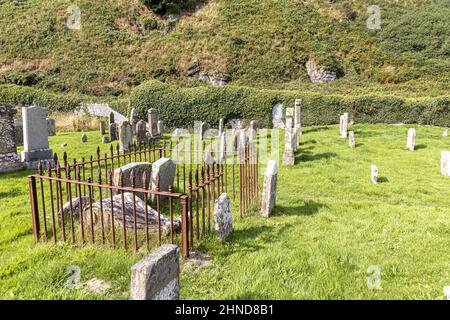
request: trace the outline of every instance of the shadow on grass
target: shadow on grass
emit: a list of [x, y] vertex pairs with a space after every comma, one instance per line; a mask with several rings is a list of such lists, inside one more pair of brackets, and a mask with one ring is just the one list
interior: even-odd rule
[[427, 145], [423, 144], [418, 144], [420, 145], [416, 145], [414, 149], [417, 150], [426, 149], [427, 147]]
[[317, 142], [317, 141], [313, 139], [314, 140], [309, 140], [302, 142], [299, 143], [300, 146], [308, 144], [316, 144]]
[[311, 152], [307, 152], [296, 155], [295, 160], [295, 164], [297, 164], [303, 162], [315, 161], [319, 160], [328, 159], [332, 158], [337, 157], [337, 154], [333, 152], [328, 152], [316, 154], [312, 154]]
[[378, 177], [377, 182], [380, 183], [385, 183], [389, 182], [388, 178], [384, 176], [380, 176], [382, 177]]
[[328, 206], [324, 205], [324, 204], [313, 201], [306, 201], [304, 205], [298, 206], [287, 207], [285, 206], [276, 206], [274, 209], [274, 213], [271, 215], [274, 216], [292, 215], [301, 216], [308, 216], [316, 214], [321, 208], [328, 208]]
[[322, 127], [317, 127], [309, 129], [304, 130], [303, 133], [310, 133], [326, 130], [331, 130], [332, 128], [324, 126], [320, 126]]

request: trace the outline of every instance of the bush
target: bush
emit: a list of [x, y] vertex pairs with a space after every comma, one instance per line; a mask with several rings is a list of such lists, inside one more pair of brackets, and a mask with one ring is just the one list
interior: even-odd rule
[[339, 115], [345, 112], [349, 113], [356, 123], [415, 123], [442, 126], [450, 126], [450, 96], [430, 98], [410, 99], [401, 97], [374, 95], [345, 96], [341, 95], [321, 95], [316, 93], [276, 90], [260, 90], [252, 88], [234, 86], [182, 88], [174, 85], [170, 85], [152, 80], [144, 83], [133, 90], [130, 99], [130, 105], [136, 108], [141, 119], [146, 119], [148, 109], [155, 108], [159, 110], [161, 118], [168, 127], [192, 127], [194, 121], [206, 121], [211, 125], [217, 126], [220, 117], [228, 121], [235, 118], [256, 120], [260, 127], [271, 127], [273, 106], [278, 102], [286, 106], [293, 106], [295, 98], [301, 98], [303, 102], [302, 111], [302, 121], [304, 125], [324, 125], [338, 123]]

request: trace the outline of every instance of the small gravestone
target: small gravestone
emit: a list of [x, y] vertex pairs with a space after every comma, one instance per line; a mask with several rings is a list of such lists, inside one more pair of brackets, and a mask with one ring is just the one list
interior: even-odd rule
[[1, 139], [0, 148], [0, 172], [9, 172], [21, 169], [23, 168], [23, 164], [20, 161], [19, 157], [17, 153], [16, 140], [16, 136], [14, 124], [14, 117], [17, 111], [13, 106], [8, 105], [4, 104], [0, 104], [0, 135]]
[[269, 217], [276, 203], [276, 196], [277, 182], [278, 168], [277, 161], [273, 160], [268, 161], [268, 162], [264, 177], [263, 189], [262, 192], [262, 200], [261, 213], [263, 217]]
[[280, 103], [278, 103], [273, 107], [272, 112], [272, 120], [273, 128], [280, 128], [280, 129], [284, 128], [283, 117], [283, 105]]
[[161, 137], [162, 137], [164, 132], [164, 128], [163, 121], [161, 120], [159, 120], [157, 125], [158, 127], [158, 136]]
[[[120, 187], [121, 183], [126, 187], [132, 187], [131, 181], [132, 175], [134, 176], [135, 188], [143, 188], [147, 189], [149, 187], [152, 169], [152, 164], [145, 162], [133, 162], [123, 166], [119, 168], [115, 169], [113, 177], [113, 184]], [[144, 193], [136, 193], [137, 196], [143, 200], [144, 200]], [[144, 172], [146, 175], [146, 180], [144, 185]], [[122, 171], [122, 181], [120, 181], [121, 173]]]
[[443, 137], [448, 137], [449, 135], [449, 129], [445, 129], [443, 133]]
[[371, 181], [373, 184], [377, 184], [378, 182], [378, 169], [376, 165], [372, 165], [371, 168]]
[[100, 133], [101, 135], [105, 135], [106, 133], [106, 128], [105, 123], [104, 121], [100, 121], [99, 125]]
[[81, 142], [84, 143], [86, 143], [88, 140], [88, 138], [86, 134], [84, 133], [83, 133], [81, 138]]
[[416, 133], [416, 129], [412, 128], [411, 127], [408, 131], [407, 142], [407, 147], [410, 151], [414, 151], [415, 147]]
[[179, 300], [180, 296], [179, 273], [180, 275], [179, 256], [179, 248], [175, 245], [164, 245], [154, 250], [149, 256], [140, 261], [131, 268], [131, 300]]
[[48, 136], [55, 136], [56, 134], [56, 124], [55, 119], [47, 118], [47, 124]]
[[42, 108], [38, 106], [22, 107], [24, 142], [24, 149], [21, 155], [23, 162], [26, 162], [28, 167], [36, 167], [39, 160], [52, 160], [53, 152], [49, 147], [46, 115], [46, 111]]
[[139, 120], [137, 116], [137, 113], [135, 108], [132, 108], [130, 115], [130, 123], [132, 127], [133, 134], [136, 134], [136, 124], [137, 124]]
[[232, 231], [232, 205], [227, 193], [222, 193], [215, 203], [214, 208], [214, 214], [213, 214], [215, 230], [217, 236], [220, 241], [224, 241], [229, 235]]
[[109, 115], [108, 119], [109, 123], [110, 126], [112, 124], [115, 123], [115, 116], [113, 112], [110, 112]]
[[293, 141], [293, 130], [290, 128], [286, 127], [285, 132], [285, 139], [284, 150], [283, 154], [282, 163], [284, 166], [288, 166], [296, 164], [295, 163], [295, 159]]
[[139, 145], [143, 143], [147, 143], [147, 133], [146, 124], [144, 121], [140, 120], [136, 125], [136, 139], [137, 145]]
[[450, 176], [450, 151], [442, 151], [441, 154], [441, 174], [445, 176]]
[[118, 134], [119, 129], [118, 124], [114, 123], [111, 123], [109, 126], [109, 139], [111, 142], [114, 141], [118, 140]]
[[[156, 191], [156, 180], [159, 174], [159, 191], [169, 191], [169, 186], [173, 186], [174, 179], [176, 170], [176, 164], [170, 159], [166, 158], [162, 158], [153, 163], [152, 167], [151, 184], [151, 189]], [[155, 201], [155, 196], [152, 194], [152, 201]], [[159, 197], [161, 200], [167, 198], [164, 196]]]
[[103, 136], [102, 139], [102, 143], [105, 144], [109, 143], [110, 141], [109, 137], [105, 136]]
[[350, 131], [349, 134], [349, 145], [351, 148], [355, 148], [356, 144], [355, 143], [355, 138], [354, 131]]
[[120, 126], [119, 129], [119, 143], [120, 151], [122, 151], [126, 152], [130, 151], [130, 147], [132, 142], [132, 136], [133, 138], [131, 125], [128, 121], [124, 121]]
[[22, 146], [23, 144], [23, 123], [21, 118], [17, 119], [14, 119], [15, 136], [16, 146]]
[[148, 110], [148, 118], [149, 132], [151, 137], [154, 138], [158, 137], [158, 110], [153, 108]]

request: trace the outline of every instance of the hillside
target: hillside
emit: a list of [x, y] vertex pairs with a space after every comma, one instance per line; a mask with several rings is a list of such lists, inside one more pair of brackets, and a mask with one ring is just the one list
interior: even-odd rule
[[[127, 96], [132, 88], [151, 78], [187, 86], [205, 85], [204, 81], [189, 76], [197, 71], [225, 78], [233, 84], [253, 87], [296, 90], [307, 90], [332, 93], [383, 92], [419, 96], [448, 94], [450, 75], [450, 0], [407, 1], [376, 1], [381, 9], [381, 30], [369, 30], [365, 24], [369, 16], [366, 1], [312, 0], [211, 0], [199, 4], [195, 12], [186, 11], [174, 18], [154, 13], [139, 0], [77, 1], [81, 14], [81, 30], [75, 30], [65, 27], [69, 14], [66, 9], [74, 2], [70, 0], [0, 0], [0, 84], [14, 84], [34, 87], [51, 91], [78, 93], [93, 96]], [[308, 60], [313, 60], [319, 65], [336, 71], [340, 78], [328, 84], [311, 84], [305, 67]]]

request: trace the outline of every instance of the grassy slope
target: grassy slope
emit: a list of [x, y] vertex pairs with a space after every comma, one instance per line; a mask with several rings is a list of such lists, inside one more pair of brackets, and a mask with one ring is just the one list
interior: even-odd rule
[[[125, 93], [144, 80], [152, 78], [191, 85], [197, 85], [186, 78], [185, 70], [193, 61], [199, 61], [203, 72], [229, 74], [235, 84], [277, 88], [299, 88], [318, 91], [347, 93], [374, 91], [431, 95], [447, 93], [449, 76], [449, 30], [446, 21], [450, 11], [447, 0], [407, 2], [383, 0], [378, 2], [382, 11], [382, 30], [374, 32], [366, 29], [367, 9], [364, 1], [330, 1], [271, 0], [253, 1], [210, 0], [208, 4], [194, 15], [183, 18], [167, 36], [160, 30], [148, 31], [144, 36], [133, 25], [144, 18], [156, 20], [162, 26], [164, 21], [147, 10], [138, 0], [77, 1], [81, 11], [82, 31], [69, 30], [64, 26], [68, 16], [66, 10], [72, 1], [28, 0], [20, 1], [2, 0], [0, 7], [0, 81], [21, 83], [24, 79], [37, 80], [36, 86], [57, 91], [72, 91], [92, 95], [116, 95]], [[341, 68], [347, 74], [344, 78], [328, 86], [309, 84], [304, 65], [310, 55], [323, 64]]]
[[[234, 232], [227, 242], [221, 245], [214, 241], [206, 241], [201, 248], [213, 254], [213, 261], [207, 268], [197, 272], [182, 273], [182, 295], [184, 299], [227, 298], [316, 298], [408, 299], [415, 298], [443, 299], [442, 288], [450, 283], [449, 265], [450, 253], [448, 178], [440, 176], [439, 167], [440, 151], [450, 149], [450, 140], [442, 137], [442, 128], [418, 127], [417, 152], [405, 151], [407, 126], [369, 125], [355, 125], [357, 150], [350, 150], [345, 140], [339, 138], [336, 126], [306, 128], [294, 168], [280, 168], [278, 198], [274, 216], [269, 219], [261, 219], [256, 213], [240, 220], [235, 209]], [[27, 171], [0, 175], [0, 298], [127, 298], [131, 265], [139, 259], [139, 255], [100, 248], [70, 249], [67, 245], [47, 246], [32, 246], [31, 224], [26, 181]], [[80, 265], [82, 281], [95, 277], [109, 281], [113, 288], [105, 295], [88, 294], [82, 290], [70, 291], [64, 289], [65, 268], [71, 265]], [[50, 139], [51, 146], [61, 154], [61, 142], [68, 142], [69, 155], [79, 158], [95, 151], [96, 143], [100, 138], [98, 133], [89, 133], [89, 143], [79, 144], [81, 133], [62, 133]], [[381, 265], [383, 291], [368, 290], [366, 286], [368, 265]], [[385, 182], [375, 186], [370, 184], [370, 166], [376, 163]]]

